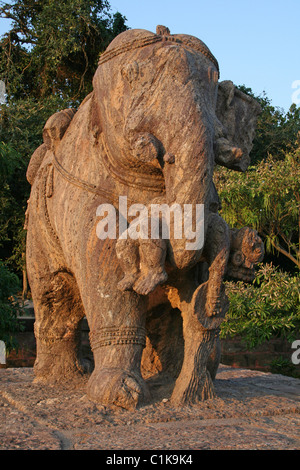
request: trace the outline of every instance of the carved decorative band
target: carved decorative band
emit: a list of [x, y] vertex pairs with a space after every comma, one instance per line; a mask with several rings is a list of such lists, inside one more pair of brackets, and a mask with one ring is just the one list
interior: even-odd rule
[[124, 345], [131, 344], [142, 345], [144, 348], [146, 344], [146, 330], [141, 327], [130, 327], [116, 328], [113, 327], [109, 328], [104, 328], [95, 332], [90, 332], [90, 340], [92, 351], [101, 347], [115, 345]]
[[71, 330], [64, 328], [39, 327], [38, 327], [34, 323], [34, 334], [36, 338], [41, 342], [49, 346], [55, 343], [62, 342], [62, 341], [66, 342], [70, 341], [75, 342], [79, 339], [80, 331], [76, 330], [78, 329]]

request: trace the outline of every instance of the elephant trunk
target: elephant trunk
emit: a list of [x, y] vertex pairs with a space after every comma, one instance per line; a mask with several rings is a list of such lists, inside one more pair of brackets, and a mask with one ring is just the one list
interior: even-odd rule
[[[207, 225], [210, 200], [213, 189], [212, 179], [214, 163], [213, 149], [217, 92], [217, 80], [214, 71], [214, 65], [204, 56], [195, 53], [178, 45], [170, 45], [159, 49], [156, 54], [157, 74], [151, 73], [152, 94], [145, 99], [145, 88], [141, 87], [129, 102], [126, 123], [124, 129], [126, 137], [131, 136], [135, 139], [142, 133], [143, 137], [142, 141], [136, 139], [133, 155], [140, 161], [150, 161], [157, 156], [163, 167], [167, 205], [170, 210], [174, 203], [178, 209], [173, 226], [170, 218], [170, 259], [173, 265], [180, 269], [196, 264], [200, 259]], [[164, 163], [161, 162], [161, 154], [164, 154]], [[178, 213], [181, 209], [182, 222]], [[152, 131], [155, 138], [148, 135]]]
[[203, 249], [208, 222], [210, 206], [214, 195], [212, 178], [214, 165], [213, 142], [214, 133], [213, 120], [202, 111], [198, 111], [190, 116], [184, 127], [185, 135], [178, 134], [178, 145], [174, 143], [165, 158], [164, 172], [166, 188], [166, 198], [169, 207], [173, 207], [183, 217], [173, 217], [173, 223], [170, 228], [170, 262], [179, 269], [188, 268], [195, 264], [200, 260]]

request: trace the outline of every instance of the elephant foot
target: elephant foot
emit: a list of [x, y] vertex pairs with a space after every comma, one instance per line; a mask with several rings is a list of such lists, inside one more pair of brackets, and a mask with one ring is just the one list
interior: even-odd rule
[[129, 410], [134, 410], [144, 402], [150, 400], [150, 393], [143, 379], [135, 373], [116, 368], [109, 368], [105, 369], [95, 370], [89, 380], [87, 387], [87, 395], [93, 402], [105, 405], [114, 405]]
[[85, 372], [84, 367], [82, 367], [78, 360], [74, 360], [72, 356], [69, 361], [67, 357], [56, 357], [54, 361], [53, 356], [45, 355], [39, 355], [34, 365], [34, 370], [35, 376], [34, 383], [38, 383], [48, 385], [61, 384], [65, 385], [72, 384], [76, 382], [81, 381]]
[[133, 288], [135, 292], [136, 292], [141, 295], [147, 295], [153, 291], [157, 286], [165, 282], [168, 278], [168, 276], [164, 269], [159, 271], [155, 270], [152, 270], [140, 276], [138, 280], [135, 283]]
[[122, 291], [132, 290], [133, 286], [135, 283], [138, 277], [138, 273], [134, 273], [132, 274], [126, 274], [122, 280], [118, 283], [117, 288]]

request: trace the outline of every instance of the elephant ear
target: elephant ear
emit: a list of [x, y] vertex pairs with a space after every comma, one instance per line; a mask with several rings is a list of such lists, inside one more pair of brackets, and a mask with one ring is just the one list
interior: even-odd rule
[[224, 81], [219, 84], [216, 111], [216, 122], [215, 155], [215, 160], [217, 164], [239, 171], [245, 171], [248, 167], [250, 163], [250, 159], [249, 155], [253, 145], [253, 140], [258, 116], [261, 112], [261, 108], [258, 102], [235, 87], [231, 81]]

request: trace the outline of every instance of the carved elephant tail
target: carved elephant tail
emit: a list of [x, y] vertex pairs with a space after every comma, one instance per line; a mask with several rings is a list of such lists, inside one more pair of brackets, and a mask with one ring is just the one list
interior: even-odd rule
[[34, 181], [38, 171], [48, 150], [55, 150], [69, 126], [71, 121], [75, 114], [75, 110], [71, 109], [66, 109], [52, 115], [47, 121], [44, 127], [43, 132], [43, 144], [36, 149], [31, 158], [27, 170], [26, 177], [29, 183], [32, 185]]

